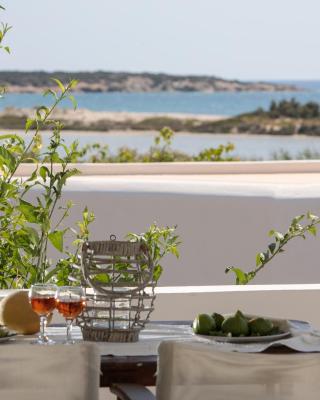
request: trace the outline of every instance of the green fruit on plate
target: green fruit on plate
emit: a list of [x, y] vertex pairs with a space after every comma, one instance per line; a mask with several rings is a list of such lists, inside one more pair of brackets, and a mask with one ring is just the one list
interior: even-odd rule
[[243, 311], [237, 310], [236, 314], [234, 315], [237, 315], [243, 318], [244, 319], [248, 320], [248, 318], [241, 312]]
[[224, 333], [231, 333], [233, 337], [234, 336], [240, 336], [240, 335], [244, 336], [248, 335], [249, 331], [248, 323], [242, 313], [238, 311], [235, 315], [227, 318], [223, 321], [221, 328]]
[[248, 326], [249, 324], [249, 328], [252, 335], [259, 335], [264, 336], [270, 334], [274, 327], [272, 322], [269, 320], [262, 318], [255, 318], [251, 320], [250, 320]]
[[218, 330], [218, 332], [221, 328], [221, 326], [224, 320], [224, 318], [221, 314], [217, 313], [213, 313], [212, 316], [213, 320], [214, 319], [216, 326], [216, 330]]
[[207, 335], [210, 331], [214, 331], [216, 327], [216, 325], [215, 321], [210, 315], [206, 314], [200, 314], [194, 319], [193, 324], [193, 329], [194, 333], [199, 334]]

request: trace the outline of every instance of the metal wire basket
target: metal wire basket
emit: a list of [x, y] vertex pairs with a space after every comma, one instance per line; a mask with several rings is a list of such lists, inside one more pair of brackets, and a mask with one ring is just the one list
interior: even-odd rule
[[133, 342], [139, 340], [139, 333], [144, 326], [153, 310], [155, 296], [154, 291], [155, 283], [153, 277], [154, 266], [147, 247], [139, 242], [116, 241], [113, 235], [109, 241], [92, 241], [84, 243], [82, 251], [82, 270], [86, 286], [87, 305], [85, 311], [78, 319], [78, 324], [81, 328], [84, 340], [97, 341], [122, 342]]

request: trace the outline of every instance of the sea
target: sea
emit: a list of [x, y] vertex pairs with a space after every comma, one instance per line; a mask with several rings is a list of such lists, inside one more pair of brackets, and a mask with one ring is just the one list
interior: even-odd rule
[[[267, 109], [272, 101], [294, 98], [298, 101], [304, 103], [310, 101], [320, 102], [320, 81], [279, 81], [278, 83], [286, 83], [296, 85], [300, 90], [296, 92], [259, 92], [255, 91], [243, 92], [223, 92], [213, 93], [191, 92], [132, 93], [117, 92], [105, 93], [76, 93], [76, 99], [79, 107], [95, 111], [162, 113], [168, 114], [173, 113], [231, 116], [252, 111], [260, 107]], [[312, 150], [314, 154], [320, 153], [320, 138], [303, 136], [299, 137], [247, 135], [233, 135], [221, 133], [222, 134], [179, 134], [175, 135], [172, 146], [174, 149], [184, 151], [190, 154], [195, 154], [205, 148], [212, 147], [230, 142], [235, 143], [235, 150], [232, 154], [243, 159], [257, 159], [266, 160], [273, 159], [276, 153], [284, 152], [295, 158], [305, 150]], [[119, 147], [126, 145], [144, 152], [153, 142], [155, 133], [147, 132], [133, 134], [124, 132], [106, 134], [97, 132], [92, 134], [80, 134], [70, 132], [65, 134], [67, 143], [76, 138], [83, 144], [98, 142], [102, 144], [108, 144], [111, 152], [114, 153]], [[30, 108], [50, 104], [48, 98], [44, 98], [41, 94], [8, 94], [0, 100], [0, 110], [10, 107], [21, 108]], [[68, 107], [71, 105], [65, 102], [61, 106]]]

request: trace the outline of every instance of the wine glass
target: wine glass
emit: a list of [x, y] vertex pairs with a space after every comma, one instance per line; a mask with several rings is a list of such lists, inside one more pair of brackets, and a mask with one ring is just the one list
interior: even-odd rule
[[72, 323], [74, 319], [80, 315], [84, 308], [86, 304], [85, 299], [85, 293], [83, 287], [67, 286], [62, 286], [57, 288], [56, 295], [56, 306], [58, 311], [66, 320], [66, 327], [67, 327], [65, 344], [73, 344], [74, 342], [72, 339]]
[[45, 332], [47, 323], [47, 318], [50, 313], [55, 309], [56, 305], [55, 295], [57, 288], [57, 286], [53, 284], [42, 284], [39, 283], [32, 285], [29, 291], [29, 299], [32, 309], [36, 313], [40, 316], [40, 333], [37, 340], [31, 343], [45, 345], [53, 344], [55, 342], [53, 340], [49, 339]]

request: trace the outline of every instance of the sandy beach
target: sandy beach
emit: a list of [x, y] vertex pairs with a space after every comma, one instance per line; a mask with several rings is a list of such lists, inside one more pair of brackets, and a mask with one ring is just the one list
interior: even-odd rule
[[[153, 118], [168, 118], [177, 119], [182, 121], [186, 120], [213, 121], [222, 120], [228, 118], [224, 115], [211, 115], [201, 114], [179, 113], [157, 113], [135, 112], [120, 112], [100, 111], [96, 111], [80, 108], [75, 110], [58, 108], [53, 113], [54, 118], [72, 121], [82, 122], [85, 125], [89, 125], [104, 120], [119, 122], [131, 121], [134, 122], [140, 122], [146, 119]], [[35, 110], [28, 108], [18, 108], [9, 107], [0, 112], [0, 117], [6, 115], [21, 117], [26, 115], [31, 117]]]

